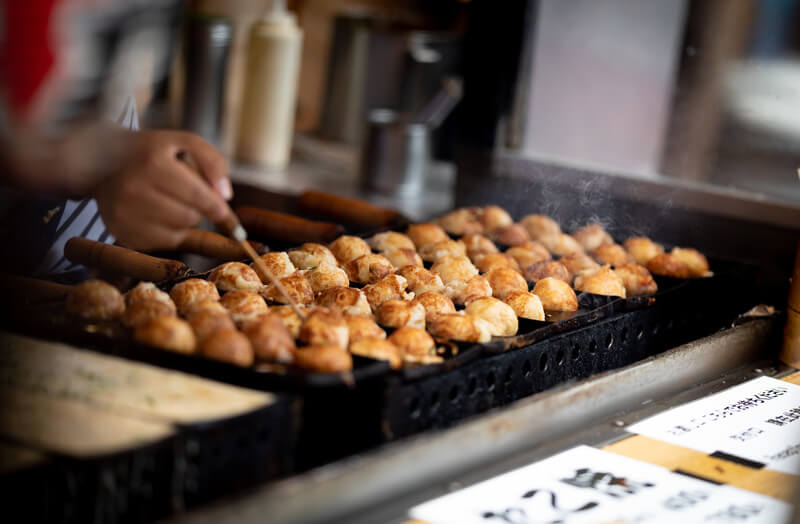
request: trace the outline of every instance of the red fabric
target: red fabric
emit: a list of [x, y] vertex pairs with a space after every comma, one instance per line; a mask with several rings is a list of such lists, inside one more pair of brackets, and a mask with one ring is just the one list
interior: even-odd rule
[[54, 9], [61, 0], [4, 0], [3, 5], [5, 13], [5, 37], [0, 54], [0, 71], [7, 103], [14, 116], [23, 121], [29, 118], [37, 93], [55, 64], [55, 57], [52, 26]]

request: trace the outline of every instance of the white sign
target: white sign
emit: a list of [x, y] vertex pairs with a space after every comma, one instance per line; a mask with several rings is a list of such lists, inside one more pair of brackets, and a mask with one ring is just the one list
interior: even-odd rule
[[743, 523], [782, 523], [791, 516], [791, 506], [781, 501], [728, 486], [720, 485], [672, 472], [665, 468], [586, 446], [580, 446], [541, 461], [420, 505], [410, 511], [410, 517], [436, 524], [571, 524], [607, 522], [672, 524], [676, 522]]
[[769, 377], [760, 377], [746, 383], [659, 414], [631, 426], [629, 431], [732, 460], [740, 458], [752, 461], [754, 467], [766, 466], [771, 469], [793, 474], [800, 474], [800, 386]]

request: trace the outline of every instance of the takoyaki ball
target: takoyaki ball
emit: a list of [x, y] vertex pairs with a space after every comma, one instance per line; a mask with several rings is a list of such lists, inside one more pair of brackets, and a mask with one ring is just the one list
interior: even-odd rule
[[572, 233], [572, 237], [578, 242], [585, 251], [593, 251], [602, 245], [615, 243], [613, 239], [601, 225], [597, 223], [589, 223]]
[[386, 332], [372, 319], [365, 316], [345, 315], [345, 321], [347, 325], [349, 334], [349, 343], [352, 347], [353, 343], [366, 338], [386, 338]]
[[414, 298], [414, 294], [406, 291], [407, 280], [400, 275], [391, 274], [377, 282], [366, 286], [362, 290], [373, 312], [385, 301], [394, 299], [407, 300]]
[[664, 253], [664, 247], [654, 242], [650, 239], [646, 237], [629, 237], [624, 243], [624, 247], [637, 264], [644, 265], [652, 258], [660, 254]]
[[686, 279], [692, 277], [692, 272], [689, 266], [682, 260], [670, 253], [661, 253], [651, 258], [646, 262], [645, 266], [652, 274], [681, 279]]
[[633, 259], [623, 247], [617, 244], [605, 244], [600, 246], [590, 254], [598, 262], [603, 265], [618, 266], [633, 262]]
[[170, 291], [170, 296], [176, 305], [179, 312], [183, 315], [189, 305], [195, 302], [209, 301], [217, 301], [221, 298], [215, 285], [209, 281], [193, 278], [179, 283], [172, 287]]
[[69, 291], [66, 298], [66, 308], [69, 313], [88, 319], [100, 320], [117, 319], [125, 312], [125, 300], [117, 288], [106, 282], [99, 280], [87, 280], [72, 287]]
[[466, 253], [470, 259], [474, 261], [478, 256], [491, 253], [498, 253], [499, 251], [496, 245], [486, 236], [479, 234], [473, 234], [462, 237], [461, 239], [466, 249]]
[[298, 348], [295, 353], [295, 365], [302, 369], [313, 372], [330, 373], [336, 373], [350, 371], [353, 367], [352, 355], [346, 350], [334, 345], [313, 345]]
[[346, 272], [341, 268], [335, 265], [329, 264], [327, 261], [320, 264], [310, 269], [300, 271], [308, 281], [314, 293], [317, 294], [332, 287], [349, 285], [349, 278]]
[[368, 243], [372, 249], [379, 252], [391, 249], [408, 249], [415, 250], [416, 248], [413, 242], [408, 236], [397, 232], [389, 231], [376, 234], [368, 240]]
[[529, 282], [536, 282], [549, 277], [558, 279], [567, 283], [571, 282], [571, 276], [568, 270], [560, 261], [550, 260], [546, 260], [534, 264], [524, 269], [523, 272], [524, 278]]
[[528, 291], [528, 284], [523, 276], [518, 272], [512, 269], [506, 268], [495, 268], [483, 275], [487, 279], [492, 290], [492, 296], [502, 300], [510, 293], [516, 291]]
[[263, 287], [263, 283], [254, 269], [241, 262], [229, 262], [221, 265], [214, 269], [209, 276], [209, 281], [216, 285], [219, 290], [224, 291], [230, 291], [240, 289], [258, 291]]
[[220, 302], [220, 300], [215, 300], [205, 299], [190, 303], [181, 310], [181, 314], [187, 319], [196, 313], [202, 311], [209, 311], [220, 314], [229, 315], [228, 311]]
[[489, 205], [479, 209], [477, 216], [485, 231], [493, 231], [499, 228], [511, 225], [513, 223], [513, 219], [507, 211], [500, 207], [495, 205]]
[[536, 241], [531, 241], [520, 245], [511, 247], [505, 251], [505, 255], [512, 257], [517, 263], [520, 268], [528, 267], [538, 262], [549, 260], [552, 258], [549, 252], [543, 245]]
[[369, 302], [363, 291], [359, 289], [341, 286], [337, 286], [326, 290], [320, 293], [315, 301], [317, 305], [339, 312], [346, 315], [354, 315], [371, 316], [372, 312]]
[[296, 348], [294, 338], [278, 314], [268, 313], [262, 315], [245, 326], [243, 330], [244, 335], [249, 339], [257, 359], [285, 364], [293, 364]]
[[576, 275], [574, 279], [574, 286], [576, 290], [592, 293], [598, 295], [626, 297], [626, 290], [622, 279], [612, 270], [610, 266], [606, 265], [597, 270], [586, 270]]
[[423, 267], [413, 266], [406, 266], [399, 269], [396, 274], [405, 278], [407, 282], [407, 289], [417, 295], [422, 293], [429, 292], [441, 293], [444, 289], [444, 285], [440, 277]]
[[157, 300], [148, 300], [139, 300], [127, 306], [122, 316], [122, 322], [127, 328], [132, 328], [153, 318], [161, 316], [175, 316], [174, 305], [171, 308], [167, 303]]
[[435, 315], [445, 313], [452, 313], [456, 311], [452, 299], [443, 294], [430, 292], [426, 292], [419, 295], [414, 298], [413, 302], [420, 304], [425, 308], [426, 314], [426, 322], [430, 322]]
[[342, 314], [337, 311], [317, 309], [309, 312], [300, 329], [299, 337], [299, 341], [308, 345], [332, 345], [347, 349], [349, 341], [349, 334], [347, 325]]
[[214, 332], [221, 329], [236, 329], [236, 326], [231, 316], [227, 311], [222, 312], [206, 309], [197, 311], [187, 317], [187, 321], [194, 332], [197, 340], [201, 341]]
[[[302, 324], [302, 319], [297, 314], [292, 307], [288, 305], [283, 306], [274, 306], [269, 308], [269, 314], [275, 316], [280, 319], [284, 326], [289, 332], [293, 339], [299, 338], [300, 329]], [[301, 312], [308, 315], [309, 308], [300, 305]]]
[[370, 253], [359, 257], [345, 264], [344, 268], [348, 275], [350, 281], [362, 284], [372, 284], [393, 273], [394, 268], [389, 260], [384, 256]]
[[403, 351], [385, 338], [363, 338], [351, 344], [349, 349], [352, 354], [376, 360], [387, 361], [390, 365], [392, 369], [398, 369], [402, 367], [403, 363]]
[[465, 312], [468, 316], [472, 316], [480, 318], [488, 322], [491, 327], [491, 334], [494, 336], [511, 336], [516, 334], [518, 330], [518, 320], [517, 315], [512, 307], [504, 302], [493, 297], [483, 297], [470, 302], [466, 307]]
[[423, 267], [423, 261], [419, 254], [414, 249], [400, 248], [391, 248], [381, 252], [381, 254], [387, 258], [395, 269], [398, 269], [409, 265]]
[[279, 279], [293, 274], [297, 269], [292, 262], [289, 256], [286, 252], [270, 252], [260, 256], [260, 258], [272, 275]]
[[528, 319], [542, 321], [546, 320], [542, 303], [538, 296], [530, 292], [517, 291], [507, 295], [504, 300], [514, 311], [518, 317]]
[[691, 248], [686, 248], [674, 247], [670, 252], [675, 258], [683, 262], [689, 267], [690, 275], [693, 277], [700, 277], [708, 275], [710, 272], [710, 267], [707, 258], [701, 253], [695, 249]]
[[288, 251], [288, 256], [295, 267], [300, 270], [307, 269], [317, 266], [324, 262], [334, 266], [338, 265], [338, 261], [330, 249], [321, 244], [315, 243], [304, 243], [299, 248]]
[[228, 310], [236, 325], [240, 327], [259, 316], [268, 311], [267, 305], [263, 298], [256, 292], [247, 290], [235, 290], [227, 293], [222, 296], [220, 303]]
[[330, 249], [340, 264], [343, 265], [361, 256], [366, 255], [371, 253], [371, 249], [367, 242], [361, 238], [354, 236], [344, 235], [339, 237], [330, 244]]
[[422, 223], [418, 224], [411, 224], [407, 229], [406, 234], [414, 243], [416, 250], [427, 244], [431, 244], [449, 239], [447, 234], [439, 225], [431, 223]]
[[532, 292], [539, 297], [545, 310], [554, 311], [576, 311], [578, 308], [578, 302], [577, 297], [573, 289], [563, 280], [551, 277], [547, 277], [537, 281]]
[[481, 318], [460, 313], [439, 314], [428, 327], [428, 332], [434, 337], [458, 341], [468, 342], [485, 343], [491, 340], [492, 326], [486, 321]]
[[466, 256], [466, 247], [463, 242], [450, 239], [431, 244], [427, 244], [419, 248], [419, 254], [424, 261], [433, 262], [445, 256]]
[[531, 240], [531, 238], [526, 229], [521, 224], [511, 224], [492, 230], [489, 234], [490, 238], [497, 243], [509, 246], [514, 246], [522, 244]]
[[199, 353], [205, 357], [211, 359], [232, 364], [241, 367], [251, 367], [254, 361], [254, 352], [248, 337], [235, 329], [221, 329], [212, 333], [201, 342], [199, 348]]
[[527, 231], [531, 239], [540, 241], [542, 238], [555, 237], [562, 233], [560, 226], [551, 218], [547, 216], [538, 214], [532, 214], [524, 217], [519, 222]]
[[457, 257], [451, 256], [445, 256], [436, 261], [431, 268], [432, 272], [440, 276], [443, 283], [447, 284], [452, 281], [457, 280], [462, 280], [466, 281], [478, 274], [478, 270], [466, 256], [461, 256]]
[[[314, 292], [310, 283], [300, 271], [297, 271], [289, 276], [281, 278], [280, 282], [288, 295], [297, 304], [308, 305], [314, 302]], [[276, 286], [271, 285], [264, 286], [261, 292], [263, 297], [270, 302], [280, 304], [289, 304], [287, 298], [280, 292]]]
[[624, 285], [627, 297], [650, 295], [657, 292], [657, 285], [649, 271], [643, 266], [636, 264], [625, 264], [615, 268], [613, 272], [620, 277]]
[[474, 263], [480, 272], [485, 274], [495, 269], [501, 268], [505, 268], [520, 272], [521, 270], [519, 265], [515, 259], [506, 253], [488, 253], [490, 254], [481, 255], [475, 258]]
[[376, 309], [376, 319], [377, 323], [383, 326], [397, 328], [405, 326], [414, 327], [425, 330], [426, 312], [425, 308], [421, 304], [410, 301], [393, 299], [384, 302]]
[[563, 233], [549, 237], [545, 237], [538, 240], [553, 254], [559, 256], [565, 256], [574, 253], [584, 251], [580, 245], [574, 238], [569, 235]]
[[455, 280], [448, 283], [444, 290], [444, 294], [452, 299], [456, 305], [465, 305], [475, 299], [488, 296], [492, 296], [492, 289], [487, 279], [481, 275], [477, 275], [467, 280]]
[[411, 327], [401, 327], [393, 332], [387, 339], [402, 351], [404, 355], [415, 355], [420, 356], [436, 354], [436, 345], [434, 340], [425, 330]]
[[158, 301], [163, 303], [169, 307], [174, 315], [177, 309], [175, 304], [167, 293], [158, 288], [153, 282], [139, 282], [136, 286], [125, 293], [125, 304], [129, 307], [135, 303], [141, 301]]
[[559, 261], [568, 271], [569, 278], [568, 282], [570, 282], [574, 275], [585, 270], [595, 270], [601, 267], [595, 260], [586, 254], [581, 252], [577, 252], [560, 258]]
[[464, 235], [482, 233], [484, 228], [478, 218], [480, 210], [474, 207], [456, 209], [444, 215], [437, 220], [437, 223], [448, 233], [459, 236]]
[[134, 339], [138, 342], [158, 347], [166, 350], [184, 354], [193, 354], [196, 349], [196, 338], [191, 327], [186, 321], [174, 316], [160, 316], [138, 325], [134, 331]]

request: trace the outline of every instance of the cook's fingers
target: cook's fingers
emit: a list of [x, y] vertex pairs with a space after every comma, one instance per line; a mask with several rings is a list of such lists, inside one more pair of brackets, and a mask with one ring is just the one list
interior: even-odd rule
[[153, 221], [161, 223], [171, 229], [186, 229], [194, 226], [200, 222], [203, 215], [196, 209], [176, 198], [171, 194], [161, 192], [158, 188], [152, 188], [143, 195], [141, 203], [143, 216], [148, 217]]
[[199, 136], [189, 133], [185, 133], [181, 135], [181, 146], [192, 158], [197, 163], [197, 167], [201, 175], [215, 190], [224, 200], [228, 200], [233, 196], [232, 187], [228, 175], [228, 167], [226, 159], [216, 148]]
[[170, 171], [170, 176], [162, 176], [156, 179], [156, 186], [165, 194], [179, 201], [215, 222], [221, 221], [228, 213], [228, 206], [219, 194], [209, 186], [207, 182], [184, 163], [176, 160], [172, 165]]

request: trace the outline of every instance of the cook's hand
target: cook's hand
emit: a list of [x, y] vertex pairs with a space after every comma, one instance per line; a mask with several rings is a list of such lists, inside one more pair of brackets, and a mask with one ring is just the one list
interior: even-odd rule
[[[232, 191], [225, 159], [215, 148], [198, 136], [186, 132], [170, 131], [143, 131], [128, 135], [134, 143], [120, 171], [101, 182], [92, 194], [98, 201], [100, 213], [107, 227], [121, 245], [140, 250], [174, 248], [183, 240], [189, 228], [196, 225], [204, 216], [215, 222], [222, 220], [227, 212], [225, 201], [231, 198]], [[177, 157], [181, 153], [188, 153], [199, 167], [200, 175]]]

